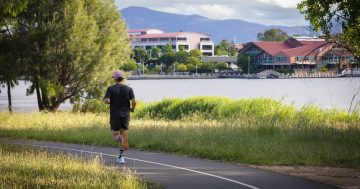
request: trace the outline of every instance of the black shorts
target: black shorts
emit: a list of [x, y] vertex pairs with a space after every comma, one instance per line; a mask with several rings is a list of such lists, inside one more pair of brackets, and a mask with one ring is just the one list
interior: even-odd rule
[[116, 118], [110, 118], [110, 127], [112, 131], [120, 131], [121, 129], [126, 130], [128, 130], [129, 125], [130, 117], [120, 117]]

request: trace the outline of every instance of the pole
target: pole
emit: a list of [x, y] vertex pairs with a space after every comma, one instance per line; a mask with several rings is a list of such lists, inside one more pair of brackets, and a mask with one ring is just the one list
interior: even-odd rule
[[248, 74], [250, 74], [250, 56], [248, 56]]
[[195, 74], [197, 77], [197, 62], [196, 65], [196, 74]]
[[162, 75], [163, 71], [163, 68], [162, 61], [160, 65], [161, 70], [160, 74]]
[[142, 61], [143, 67], [143, 71], [142, 69], [143, 73], [142, 73], [144, 76], [144, 61]]

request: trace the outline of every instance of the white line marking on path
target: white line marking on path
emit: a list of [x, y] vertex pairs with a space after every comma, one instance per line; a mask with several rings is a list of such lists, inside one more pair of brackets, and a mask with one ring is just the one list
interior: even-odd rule
[[[144, 160], [134, 158], [124, 157], [126, 159], [142, 162], [152, 164], [159, 165], [172, 168], [177, 169], [183, 170], [200, 174], [216, 178], [224, 180], [241, 185], [253, 189], [260, 189], [260, 188], [241, 182], [227, 178], [204, 172], [194, 170], [186, 168], [176, 166], [160, 163]], [[84, 152], [86, 153], [103, 155], [112, 157], [116, 157], [118, 156], [104, 153], [102, 153], [92, 151], [82, 150], [67, 148], [57, 147], [49, 146], [37, 145], [33, 144], [29, 144], [27, 145], [35, 146], [43, 148], [48, 148], [53, 149], [64, 150], [80, 152]]]

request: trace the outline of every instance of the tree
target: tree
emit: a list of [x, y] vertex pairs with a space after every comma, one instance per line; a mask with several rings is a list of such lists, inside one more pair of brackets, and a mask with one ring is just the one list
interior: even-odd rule
[[186, 63], [187, 60], [189, 55], [188, 54], [186, 51], [179, 51], [177, 52], [176, 52], [175, 56], [175, 60], [180, 63], [182, 64]]
[[185, 64], [186, 64], [189, 71], [197, 73], [197, 70], [201, 63], [200, 59], [198, 57], [194, 57], [192, 56], [188, 58]]
[[149, 56], [148, 53], [142, 48], [141, 47], [133, 49], [133, 56], [134, 60], [138, 63], [144, 63], [148, 61], [149, 60]]
[[70, 99], [73, 102], [78, 101], [80, 97], [91, 98], [97, 98], [101, 97], [106, 88], [112, 81], [110, 77], [112, 72], [125, 62], [129, 61], [130, 50], [127, 36], [125, 23], [121, 19], [120, 14], [112, 0], [67, 0], [61, 1], [43, 0], [41, 1], [29, 1], [26, 9], [17, 16], [18, 26], [15, 33], [23, 39], [23, 44], [26, 48], [22, 57], [27, 65], [27, 79], [31, 81], [32, 85], [28, 90], [29, 94], [36, 92], [39, 109], [44, 110], [55, 111], [63, 101]]
[[180, 64], [177, 66], [177, 70], [180, 72], [186, 72], [187, 70], [187, 66], [184, 64]]
[[[357, 0], [349, 0], [345, 1], [333, 0], [304, 0], [298, 4], [298, 10], [303, 14], [305, 14], [305, 18], [311, 22], [314, 31], [321, 32], [323, 33], [326, 40], [331, 43], [335, 43], [341, 46], [353, 54], [358, 59], [360, 59], [360, 10], [359, 12], [360, 2]], [[336, 36], [332, 34], [335, 29], [341, 30], [343, 34]], [[335, 28], [340, 26], [342, 28]]]
[[137, 65], [133, 60], [129, 60], [131, 61], [125, 63], [120, 66], [120, 70], [121, 69], [128, 72], [128, 71], [132, 71], [136, 70], [138, 66]]
[[189, 57], [194, 57], [199, 58], [197, 57], [202, 57], [203, 55], [199, 49], [192, 49], [194, 50], [190, 50], [189, 55]]
[[164, 48], [163, 53], [169, 53], [174, 52], [174, 51], [171, 44], [166, 44]]
[[241, 68], [242, 72], [247, 74], [248, 73], [257, 73], [262, 70], [259, 64], [253, 64], [254, 60], [253, 57], [249, 56], [245, 54], [239, 54], [238, 57], [237, 61], [237, 65]]
[[171, 65], [176, 61], [176, 54], [174, 50], [172, 49], [172, 45], [170, 44], [166, 44], [164, 48], [161, 56], [158, 60], [158, 62], [165, 66], [165, 70], [169, 70]]
[[12, 107], [11, 88], [15, 87], [15, 85], [18, 85], [17, 79], [22, 71], [22, 68], [18, 62], [17, 57], [17, 53], [19, 49], [16, 48], [15, 38], [14, 38], [12, 29], [16, 23], [16, 16], [24, 10], [27, 6], [28, 0], [8, 0], [4, 2], [1, 2], [0, 7], [0, 27], [2, 34], [0, 34], [0, 85], [4, 85], [7, 87], [8, 103], [8, 108], [11, 113], [12, 111]]
[[237, 53], [237, 51], [233, 44], [232, 45], [229, 41], [225, 40], [222, 40], [219, 45], [216, 45], [215, 48], [215, 54], [219, 56], [224, 55], [231, 56], [235, 56]]
[[5, 0], [7, 1], [2, 1], [0, 4], [0, 27], [7, 26], [9, 26], [9, 22], [10, 22], [17, 17], [16, 16], [20, 13], [25, 9], [27, 5], [29, 0]]
[[151, 54], [150, 55], [152, 56], [149, 56], [153, 59], [158, 59], [159, 57], [159, 56], [161, 49], [157, 47], [155, 47], [151, 49]]
[[238, 67], [240, 67], [243, 73], [248, 73], [249, 67], [248, 56], [247, 56], [243, 54], [239, 54], [237, 59], [237, 63]]
[[270, 28], [272, 29], [267, 30], [263, 33], [258, 33], [257, 35], [257, 39], [261, 41], [284, 41], [288, 39], [289, 38], [288, 34], [284, 31], [280, 30], [282, 29]]
[[17, 79], [22, 71], [22, 65], [21, 65], [19, 60], [17, 60], [17, 51], [19, 50], [16, 45], [15, 40], [12, 36], [8, 35], [4, 35], [6, 36], [0, 36], [0, 88], [2, 84], [2, 86], [7, 88], [8, 104], [8, 108], [9, 112], [12, 112], [12, 104], [11, 89], [17, 85], [18, 85]]
[[198, 72], [203, 73], [208, 73], [212, 72], [214, 67], [212, 63], [208, 62], [206, 63], [202, 63], [199, 65]]
[[219, 70], [224, 70], [228, 68], [228, 64], [224, 62], [220, 62], [216, 63], [214, 67]]

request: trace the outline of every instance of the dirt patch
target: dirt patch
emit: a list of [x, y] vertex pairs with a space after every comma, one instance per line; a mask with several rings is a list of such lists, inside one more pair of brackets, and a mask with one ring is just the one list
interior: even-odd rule
[[343, 168], [323, 167], [299, 166], [251, 166], [254, 167], [269, 170], [295, 176], [302, 177], [320, 182], [325, 183], [346, 189], [360, 189], [360, 170], [354, 169]]

